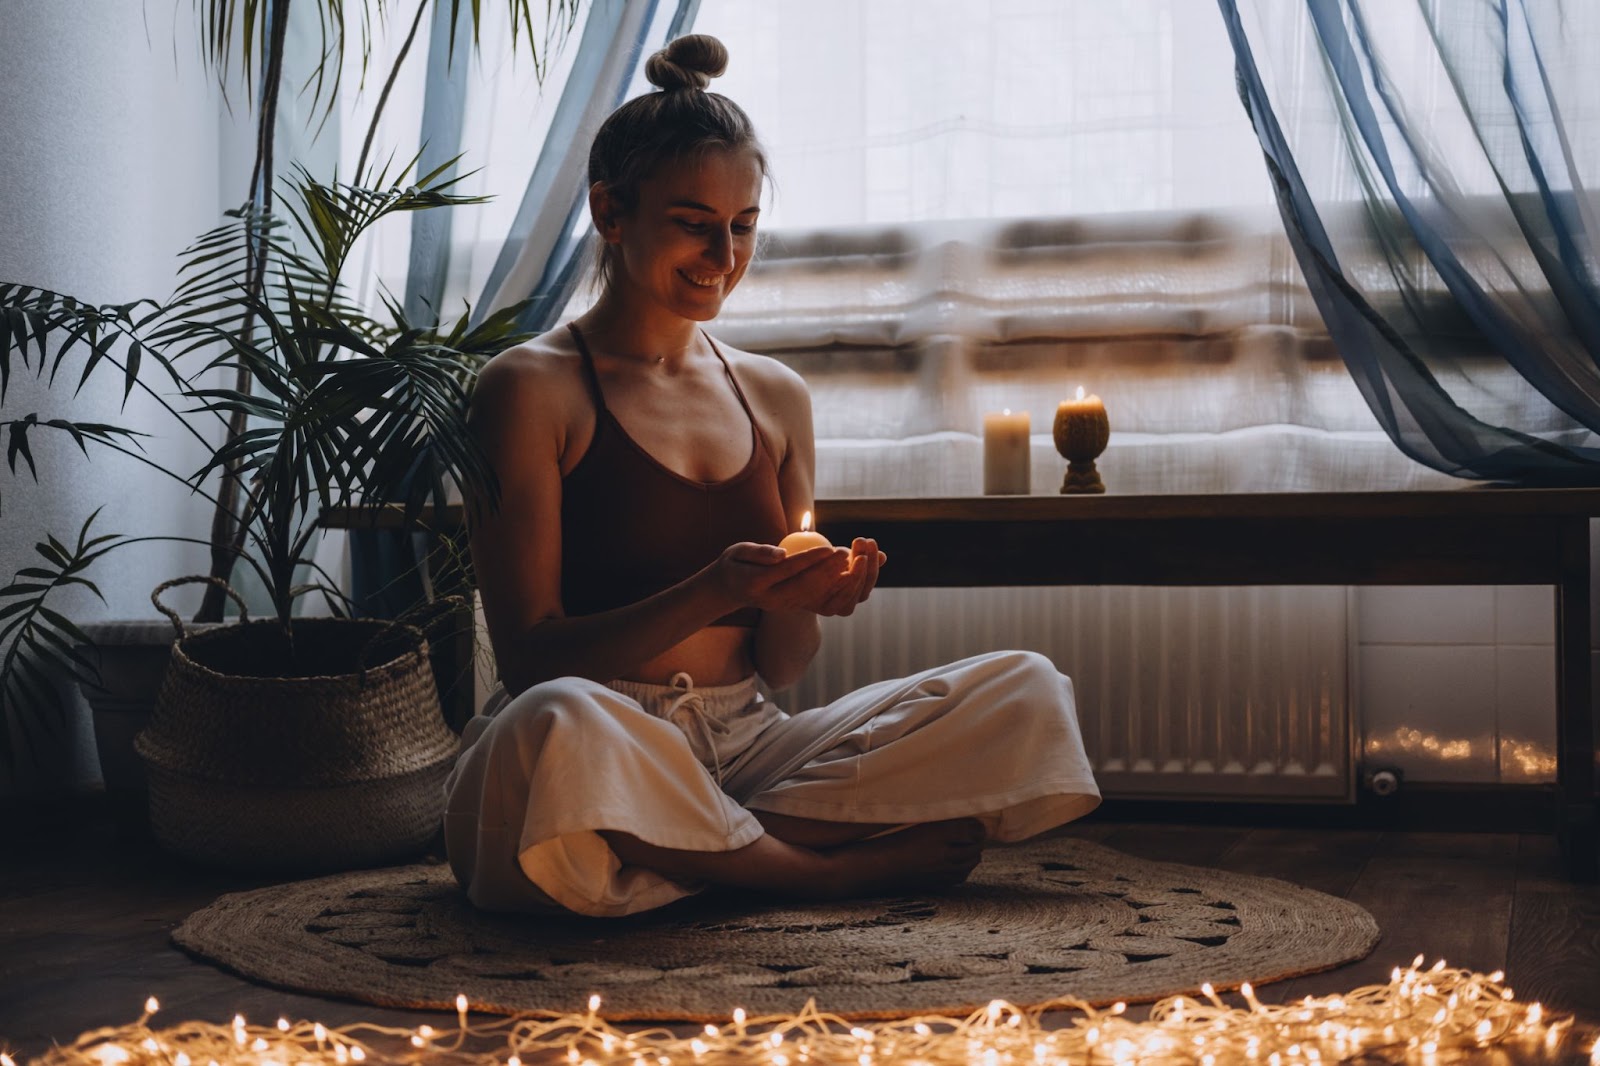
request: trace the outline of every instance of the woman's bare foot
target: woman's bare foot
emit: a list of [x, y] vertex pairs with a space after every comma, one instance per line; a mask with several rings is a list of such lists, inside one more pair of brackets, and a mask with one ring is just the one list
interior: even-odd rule
[[965, 818], [917, 825], [883, 836], [826, 849], [814, 849], [788, 843], [769, 833], [743, 848], [725, 852], [701, 852], [663, 848], [626, 833], [602, 830], [600, 834], [623, 864], [639, 866], [685, 882], [699, 880], [726, 886], [751, 889], [789, 898], [836, 899], [943, 887], [962, 882], [979, 862], [985, 834], [981, 821]]
[[885, 836], [850, 844], [822, 853], [828, 872], [817, 887], [825, 898], [843, 898], [946, 887], [965, 881], [980, 860], [986, 830], [978, 819], [965, 818], [916, 825]]

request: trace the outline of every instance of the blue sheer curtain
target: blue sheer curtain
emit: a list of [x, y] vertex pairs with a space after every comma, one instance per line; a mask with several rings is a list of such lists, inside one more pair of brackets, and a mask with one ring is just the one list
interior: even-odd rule
[[577, 56], [516, 217], [476, 306], [479, 317], [531, 297], [531, 301], [518, 318], [522, 328], [539, 333], [554, 326], [583, 274], [582, 253], [587, 226], [587, 152], [601, 121], [634, 93], [648, 87], [641, 84], [643, 62], [649, 52], [691, 29], [700, 0], [596, 0], [587, 20]]
[[1396, 445], [1410, 458], [1452, 475], [1527, 484], [1600, 484], [1600, 291], [1596, 255], [1596, 184], [1600, 174], [1600, 83], [1592, 57], [1600, 51], [1600, 14], [1590, 5], [1493, 0], [1403, 4], [1388, 0], [1218, 0], [1235, 53], [1239, 92], [1261, 142], [1289, 239], [1334, 341], [1374, 414]]

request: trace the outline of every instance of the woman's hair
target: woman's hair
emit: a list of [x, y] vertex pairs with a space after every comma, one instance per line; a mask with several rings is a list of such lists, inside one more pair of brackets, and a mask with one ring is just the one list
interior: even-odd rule
[[[748, 116], [736, 103], [719, 94], [705, 91], [711, 80], [727, 68], [728, 50], [717, 38], [700, 33], [679, 37], [649, 57], [645, 69], [647, 79], [660, 90], [627, 101], [604, 121], [594, 140], [588, 160], [588, 184], [603, 182], [625, 212], [637, 206], [639, 185], [663, 165], [712, 149], [751, 151], [765, 176], [768, 162]], [[600, 243], [597, 270], [601, 287], [611, 283], [613, 249]]]

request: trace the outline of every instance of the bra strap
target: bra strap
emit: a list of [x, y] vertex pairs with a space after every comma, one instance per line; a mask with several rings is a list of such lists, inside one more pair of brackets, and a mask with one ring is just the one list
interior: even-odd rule
[[607, 409], [597, 372], [585, 340], [575, 321], [569, 322], [568, 327], [580, 355], [585, 374], [596, 405], [597, 413], [605, 413]]
[[768, 452], [770, 458], [776, 463], [777, 459], [764, 434], [728, 361], [709, 334], [702, 330], [703, 335], [722, 364], [726, 374], [761, 446]]

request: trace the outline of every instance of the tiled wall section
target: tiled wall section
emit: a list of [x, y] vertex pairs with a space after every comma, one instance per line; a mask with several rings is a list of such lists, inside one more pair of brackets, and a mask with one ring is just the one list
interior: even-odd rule
[[1535, 783], [1554, 780], [1555, 726], [1554, 639], [1554, 592], [1548, 587], [1484, 586], [1431, 588], [1372, 587], [1356, 589], [1356, 693], [1366, 766], [1400, 768], [1408, 781]]

